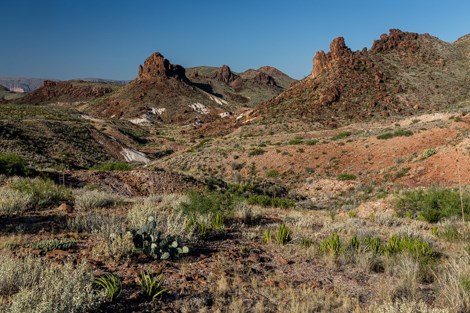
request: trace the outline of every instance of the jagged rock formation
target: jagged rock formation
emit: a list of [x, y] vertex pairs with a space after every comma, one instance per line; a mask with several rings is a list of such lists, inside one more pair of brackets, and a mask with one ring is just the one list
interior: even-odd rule
[[239, 79], [239, 76], [232, 73], [232, 72], [229, 66], [227, 65], [223, 65], [218, 71], [214, 73], [213, 78], [214, 78], [226, 84], [229, 84], [233, 82], [238, 79]]
[[167, 79], [173, 77], [179, 80], [186, 80], [185, 70], [182, 66], [178, 65], [171, 64], [169, 60], [165, 59], [159, 52], [156, 52], [146, 59], [143, 66], [139, 64], [138, 71], [138, 80], [145, 80], [157, 78]]
[[470, 46], [467, 40], [462, 40], [449, 44], [427, 34], [423, 35], [392, 29], [389, 34], [382, 34], [379, 40], [375, 40], [370, 50], [352, 51], [346, 46], [344, 38], [340, 37], [333, 40], [330, 46], [330, 52], [319, 51], [314, 55], [312, 73], [309, 77], [295, 84], [280, 95], [261, 105], [255, 114], [261, 118], [272, 119], [297, 118], [307, 122], [320, 123], [325, 126], [337, 126], [354, 121], [358, 121], [374, 117], [384, 117], [392, 115], [411, 115], [417, 110], [436, 110], [470, 98], [470, 92], [468, 88], [470, 67], [469, 56]]

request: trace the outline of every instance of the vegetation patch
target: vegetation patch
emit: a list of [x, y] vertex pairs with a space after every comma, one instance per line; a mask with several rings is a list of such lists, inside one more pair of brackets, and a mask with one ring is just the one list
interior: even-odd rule
[[63, 201], [69, 200], [71, 196], [71, 189], [67, 188], [63, 186], [56, 185], [52, 180], [41, 178], [35, 178], [31, 179], [27, 178], [19, 178], [15, 177], [10, 184], [10, 188], [19, 192], [26, 194], [30, 196], [32, 205], [43, 207], [48, 206], [55, 205]]
[[399, 129], [394, 132], [388, 132], [381, 134], [377, 136], [377, 139], [383, 140], [390, 139], [396, 137], [404, 136], [408, 137], [413, 135], [413, 132], [408, 130]]
[[357, 179], [356, 175], [347, 173], [342, 173], [338, 175], [337, 175], [336, 179], [340, 181], [354, 180]]
[[403, 192], [402, 194], [398, 195], [395, 201], [395, 205], [402, 216], [406, 215], [408, 211], [408, 215], [414, 216], [432, 223], [436, 223], [445, 218], [462, 215], [462, 205], [464, 214], [466, 220], [468, 220], [470, 212], [470, 195], [466, 192], [462, 194], [462, 202], [461, 200], [459, 192], [450, 189], [434, 188], [426, 190], [421, 189]]
[[27, 165], [26, 161], [21, 157], [15, 154], [9, 153], [0, 153], [0, 173], [9, 176], [26, 176], [31, 175], [32, 171]]
[[265, 207], [287, 208], [291, 208], [295, 206], [295, 201], [285, 198], [278, 198], [274, 197], [274, 198], [266, 196], [258, 195], [252, 195], [247, 199], [247, 203], [253, 205], [259, 205]]
[[336, 140], [334, 141], [346, 138], [352, 135], [352, 133], [348, 131], [344, 131], [346, 132], [341, 132], [338, 134], [332, 137], [331, 140]]
[[132, 165], [128, 163], [124, 162], [105, 162], [107, 163], [103, 163], [95, 165], [90, 168], [93, 170], [102, 172], [115, 171], [128, 171], [133, 169]]

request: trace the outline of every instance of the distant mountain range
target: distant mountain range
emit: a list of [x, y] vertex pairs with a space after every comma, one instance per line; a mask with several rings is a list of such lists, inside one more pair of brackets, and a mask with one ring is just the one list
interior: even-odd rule
[[[60, 81], [55, 79], [36, 78], [22, 77], [0, 77], [0, 85], [6, 87], [11, 91], [19, 93], [30, 92], [35, 90], [41, 87], [46, 80], [55, 81]], [[118, 84], [125, 84], [129, 81], [123, 80], [116, 80], [96, 78], [79, 78], [79, 80], [90, 82], [108, 82]]]

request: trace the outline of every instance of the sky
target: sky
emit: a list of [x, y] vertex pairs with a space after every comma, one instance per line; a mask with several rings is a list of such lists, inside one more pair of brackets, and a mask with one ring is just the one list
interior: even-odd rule
[[0, 44], [0, 77], [38, 77], [64, 80], [68, 79], [92, 77], [129, 80], [136, 77], [138, 65], [157, 50], [173, 63], [188, 67], [204, 65], [217, 67], [227, 64], [234, 71], [238, 72], [267, 65], [273, 66], [299, 80], [312, 71], [312, 58], [317, 50], [328, 51], [331, 40], [339, 36], [344, 37], [347, 45], [354, 50], [371, 47], [373, 41], [392, 28], [421, 33], [428, 33], [450, 43], [470, 32], [470, 0], [447, 0], [343, 1], [290, 0], [286, 1], [239, 0], [235, 1], [221, 0], [125, 0], [30, 0], [12, 1], [0, 0], [0, 28], [2, 32]]

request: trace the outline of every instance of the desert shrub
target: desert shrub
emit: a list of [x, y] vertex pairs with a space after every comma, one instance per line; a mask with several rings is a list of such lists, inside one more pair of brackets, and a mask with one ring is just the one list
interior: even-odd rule
[[275, 178], [279, 177], [279, 172], [276, 170], [274, 169], [272, 169], [266, 172], [266, 177], [269, 178]]
[[355, 180], [357, 177], [353, 174], [346, 173], [342, 173], [338, 175], [337, 175], [336, 179], [340, 181], [353, 180]]
[[106, 227], [106, 225], [112, 225], [116, 223], [125, 223], [125, 221], [116, 217], [116, 215], [107, 213], [106, 214], [90, 212], [80, 212], [76, 216], [67, 218], [67, 225], [68, 229], [74, 232], [85, 233], [96, 233], [100, 231]]
[[87, 312], [96, 310], [104, 298], [104, 293], [98, 293], [93, 290], [93, 276], [88, 270], [85, 263], [80, 264], [75, 268], [69, 263], [59, 267], [50, 265], [43, 263], [41, 272], [37, 280], [36, 284], [28, 286], [22, 286], [19, 291], [11, 297], [11, 302], [7, 311], [13, 313], [28, 312], [37, 313]]
[[[459, 192], [448, 189], [433, 188], [426, 190], [414, 190], [405, 192], [396, 197], [395, 205], [396, 207], [402, 215], [408, 211], [422, 219], [432, 223], [438, 222], [444, 218], [461, 215], [461, 202]], [[467, 219], [470, 212], [470, 195], [466, 192], [463, 196], [464, 213], [465, 213]]]
[[227, 192], [225, 193], [214, 191], [199, 192], [195, 191], [189, 191], [187, 194], [187, 200], [182, 202], [180, 205], [180, 209], [186, 216], [191, 217], [199, 215], [206, 215], [210, 213], [214, 215], [220, 213], [225, 216], [230, 214], [233, 210], [235, 206], [239, 201], [239, 198], [233, 194]]
[[247, 199], [247, 203], [253, 205], [259, 205], [265, 207], [289, 208], [291, 208], [295, 206], [295, 201], [285, 198], [279, 198], [273, 197], [275, 198], [259, 195], [252, 195]]
[[61, 186], [55, 185], [53, 181], [47, 179], [39, 178], [20, 178], [16, 177], [11, 180], [10, 184], [10, 188], [19, 192], [26, 194], [30, 196], [32, 205], [41, 207], [53, 205], [57, 204], [60, 202], [65, 201], [69, 199], [71, 195], [71, 189]]
[[383, 140], [393, 138], [393, 137], [406, 136], [408, 137], [413, 135], [413, 132], [408, 130], [399, 129], [394, 132], [388, 132], [378, 135], [377, 138]]
[[113, 233], [107, 238], [99, 238], [98, 243], [93, 247], [92, 254], [95, 256], [100, 257], [117, 262], [124, 261], [130, 258], [130, 257], [134, 251], [134, 245], [132, 235], [126, 232], [122, 232], [120, 233]]
[[248, 156], [254, 156], [261, 155], [265, 153], [265, 150], [264, 150], [260, 148], [257, 148], [253, 149], [249, 151]]
[[436, 150], [432, 148], [427, 148], [429, 149], [426, 149], [422, 152], [421, 157], [422, 159], [426, 159], [433, 155], [437, 153], [437, 151]]
[[18, 259], [4, 254], [0, 254], [0, 295], [10, 297], [10, 301], [0, 304], [0, 311], [14, 313], [33, 312], [53, 312], [82, 312], [91, 311], [97, 308], [104, 296], [100, 293], [93, 292], [93, 277], [84, 264], [80, 264], [77, 268], [73, 268], [69, 263], [59, 267], [51, 265], [40, 259], [31, 256], [27, 256], [23, 259]]
[[303, 140], [301, 139], [294, 139], [289, 141], [288, 140], [288, 145], [298, 145], [303, 143]]
[[4, 174], [10, 176], [25, 176], [30, 175], [32, 171], [27, 165], [25, 160], [21, 157], [15, 154], [9, 153], [0, 153], [0, 174]]
[[83, 190], [78, 192], [75, 198], [75, 207], [79, 210], [85, 211], [90, 210], [97, 208], [108, 208], [113, 206], [120, 201], [119, 197], [117, 195], [107, 192], [96, 190]]
[[26, 194], [3, 186], [0, 190], [0, 215], [10, 215], [24, 212], [26, 210], [32, 205], [32, 197], [30, 194]]
[[332, 137], [331, 140], [338, 140], [346, 138], [352, 135], [352, 133], [348, 131], [344, 131], [346, 132], [341, 132], [338, 134]]
[[99, 171], [101, 172], [114, 171], [128, 171], [133, 169], [132, 165], [128, 163], [124, 162], [106, 162], [108, 163], [103, 163], [95, 165], [90, 169], [94, 170]]

